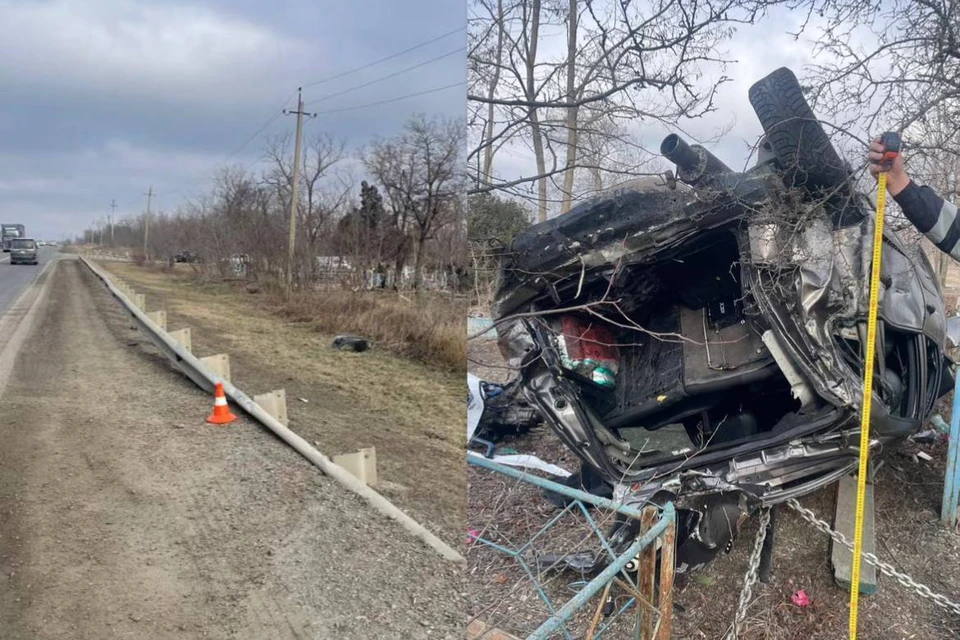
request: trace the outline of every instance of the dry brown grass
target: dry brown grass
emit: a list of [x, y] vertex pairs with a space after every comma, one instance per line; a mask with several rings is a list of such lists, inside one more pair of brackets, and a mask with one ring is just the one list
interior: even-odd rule
[[424, 292], [410, 298], [391, 292], [324, 291], [296, 293], [289, 301], [279, 294], [274, 294], [271, 306], [280, 314], [293, 321], [308, 323], [322, 333], [354, 333], [370, 339], [394, 353], [455, 371], [463, 371], [466, 365], [466, 299]]
[[194, 285], [222, 285], [256, 292], [264, 298], [266, 307], [283, 319], [308, 326], [323, 334], [356, 334], [372, 340], [377, 346], [399, 356], [415, 359], [426, 364], [458, 373], [465, 371], [467, 355], [466, 334], [467, 298], [425, 291], [419, 294], [399, 294], [393, 291], [350, 291], [346, 290], [298, 291], [288, 300], [279, 284], [267, 281], [253, 284], [245, 281], [224, 281], [207, 277], [193, 265], [177, 264], [171, 268], [167, 263], [154, 263], [145, 270], [192, 280]]

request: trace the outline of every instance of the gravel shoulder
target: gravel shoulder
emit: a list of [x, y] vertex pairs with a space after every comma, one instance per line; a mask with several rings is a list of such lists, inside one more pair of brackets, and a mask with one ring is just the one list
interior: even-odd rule
[[223, 428], [204, 423], [212, 401], [170, 365], [134, 330], [116, 302], [78, 261], [66, 258], [50, 268], [49, 289], [0, 400], [0, 634], [4, 638], [456, 638], [463, 637], [462, 569], [444, 561], [392, 523], [377, 516], [365, 503], [330, 480], [260, 426], [244, 417]]
[[147, 310], [166, 309], [170, 330], [190, 326], [195, 354], [229, 353], [233, 383], [251, 395], [284, 387], [286, 391], [290, 428], [330, 456], [375, 445], [381, 493], [451, 545], [462, 547], [466, 507], [465, 454], [466, 386], [464, 377], [376, 349], [359, 354], [331, 349], [333, 336], [317, 332], [307, 323], [287, 321], [271, 311], [266, 294], [248, 293], [244, 287], [222, 283], [202, 284], [183, 274], [139, 267], [129, 263], [103, 261], [101, 266], [146, 294]]

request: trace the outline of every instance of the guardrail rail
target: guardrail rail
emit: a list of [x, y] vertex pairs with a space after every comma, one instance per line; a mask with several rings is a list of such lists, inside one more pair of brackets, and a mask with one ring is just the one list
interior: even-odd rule
[[215, 372], [199, 358], [171, 337], [167, 331], [148, 317], [144, 303], [137, 305], [122, 291], [93, 262], [80, 255], [79, 260], [106, 286], [109, 291], [129, 312], [140, 331], [176, 366], [200, 388], [212, 394], [217, 383], [222, 383], [226, 394], [233, 402], [317, 467], [325, 474], [365, 500], [380, 513], [392, 519], [447, 560], [464, 563], [466, 558], [376, 491], [360, 481], [283, 424], [253, 399], [226, 379]]

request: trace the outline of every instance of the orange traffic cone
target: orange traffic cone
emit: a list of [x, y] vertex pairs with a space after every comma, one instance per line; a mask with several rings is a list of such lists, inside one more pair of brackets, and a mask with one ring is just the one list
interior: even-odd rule
[[212, 413], [207, 419], [207, 423], [218, 424], [226, 424], [234, 421], [238, 418], [230, 411], [225, 394], [222, 383], [216, 383], [214, 405]]

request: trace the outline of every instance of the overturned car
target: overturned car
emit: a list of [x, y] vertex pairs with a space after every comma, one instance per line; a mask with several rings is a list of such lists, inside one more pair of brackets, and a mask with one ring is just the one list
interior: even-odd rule
[[[678, 181], [653, 190], [620, 189], [519, 234], [504, 260], [494, 313], [499, 322], [500, 349], [510, 365], [519, 368], [523, 395], [582, 462], [584, 473], [601, 478], [619, 500], [638, 505], [673, 501], [678, 510], [678, 572], [700, 567], [731, 544], [741, 523], [759, 508], [814, 492], [856, 469], [874, 218], [870, 199], [857, 191], [850, 167], [842, 161], [804, 99], [793, 72], [781, 68], [752, 86], [749, 98], [765, 131], [755, 167], [735, 173], [704, 148], [669, 135], [660, 150], [676, 167]], [[879, 452], [917, 432], [939, 398], [952, 388], [951, 362], [945, 356], [946, 313], [934, 270], [919, 248], [906, 246], [892, 231], [884, 233], [875, 384], [871, 408], [871, 447]], [[628, 541], [634, 524], [623, 522], [613, 538]]]

